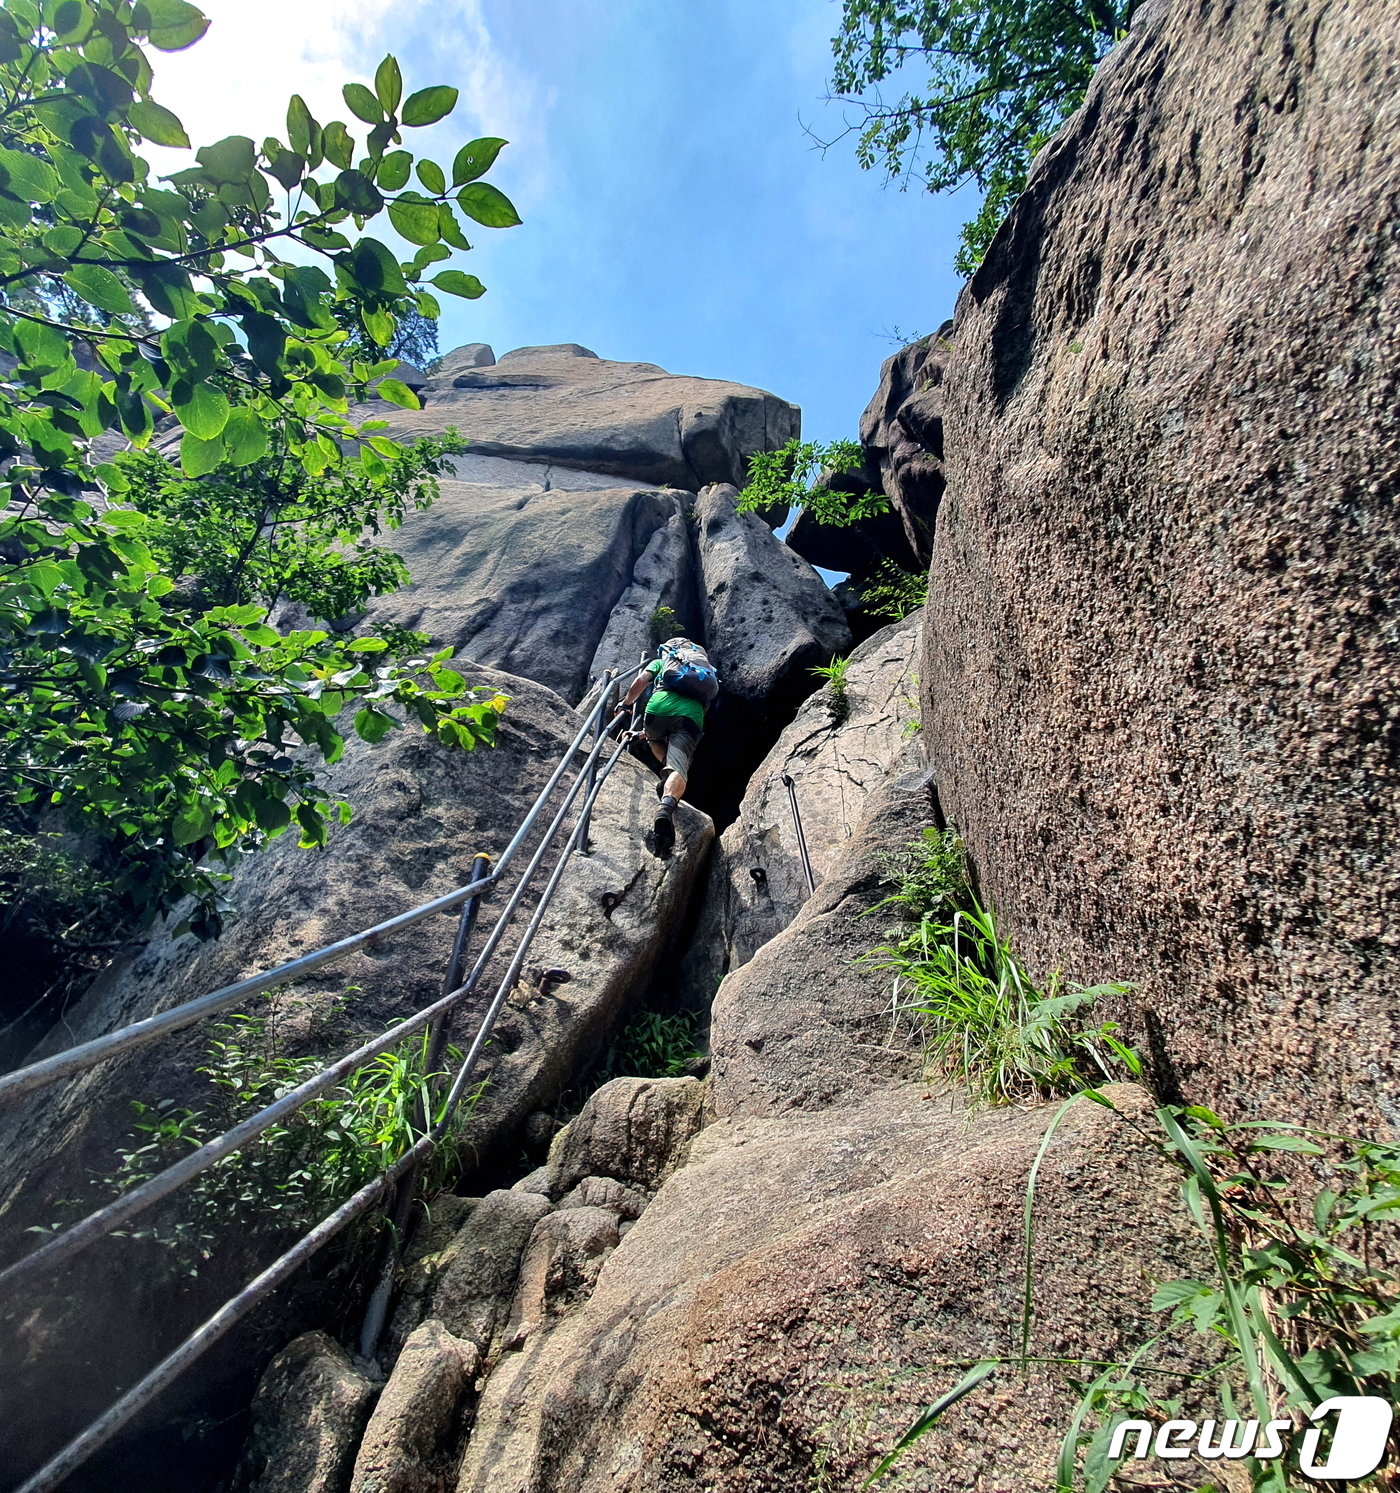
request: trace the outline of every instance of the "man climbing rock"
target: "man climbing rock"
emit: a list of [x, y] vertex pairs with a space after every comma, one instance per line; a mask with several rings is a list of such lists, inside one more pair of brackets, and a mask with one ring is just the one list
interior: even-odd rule
[[643, 729], [647, 747], [658, 765], [654, 770], [663, 775], [661, 805], [654, 823], [653, 842], [657, 856], [669, 856], [675, 844], [674, 812], [685, 793], [694, 752], [702, 736], [706, 711], [719, 692], [719, 677], [703, 648], [682, 636], [663, 642], [656, 657], [638, 674], [618, 708], [617, 717], [626, 712], [649, 686], [655, 686], [646, 706]]

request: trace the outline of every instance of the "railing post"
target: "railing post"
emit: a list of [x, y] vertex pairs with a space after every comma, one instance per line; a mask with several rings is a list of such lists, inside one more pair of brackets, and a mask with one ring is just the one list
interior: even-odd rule
[[[380, 1269], [362, 1323], [359, 1341], [360, 1357], [372, 1359], [384, 1329], [422, 1167], [416, 1162], [397, 1183], [389, 1214], [389, 1232]], [[454, 1011], [448, 1010], [439, 1015], [429, 1027], [421, 1086], [415, 1103], [416, 1129], [425, 1135], [432, 1126], [431, 1083], [438, 1063], [446, 1047]], [[452, 951], [442, 980], [440, 996], [446, 996], [459, 986], [465, 953], [478, 913], [481, 897], [478, 892], [465, 902], [459, 917]], [[473, 859], [471, 881], [483, 880], [491, 863], [491, 856], [479, 852]]]
[[781, 781], [787, 788], [802, 868], [810, 896], [815, 890], [815, 881], [811, 865], [797, 801], [794, 779], [785, 771], [781, 776]]

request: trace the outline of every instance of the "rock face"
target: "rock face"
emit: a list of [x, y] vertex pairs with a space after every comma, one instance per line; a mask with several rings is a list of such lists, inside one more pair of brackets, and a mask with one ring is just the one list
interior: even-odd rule
[[1393, 813], [1400, 776], [1400, 643], [1392, 601], [1400, 553], [1400, 292], [1394, 210], [1400, 183], [1400, 43], [1389, 4], [1194, 3], [1146, 5], [1073, 119], [1050, 146], [957, 308], [955, 371], [947, 383], [948, 485], [935, 545], [923, 681], [925, 734], [946, 812], [965, 833], [988, 896], [1038, 968], [1138, 983], [1133, 1036], [1157, 1057], [1159, 1082], [1226, 1111], [1373, 1129], [1397, 1124], [1396, 918], [1400, 855]]
[[572, 468], [634, 481], [698, 490], [707, 483], [745, 481], [749, 453], [778, 447], [799, 432], [797, 408], [766, 392], [723, 381], [672, 375], [653, 364], [607, 361], [571, 343], [562, 346], [518, 349], [490, 363], [481, 344], [449, 353], [422, 392], [427, 406], [421, 411], [376, 408], [375, 414], [391, 420], [391, 434], [404, 437], [437, 433], [452, 425], [471, 440], [474, 453]]
[[[1021, 1322], [1022, 1221], [1026, 1177], [1054, 1110], [1002, 1111], [974, 1118], [918, 1082], [918, 1034], [879, 1031], [888, 996], [877, 976], [851, 971], [851, 955], [873, 939], [865, 912], [884, 892], [882, 855], [927, 822], [932, 807], [917, 781], [881, 790], [841, 866], [790, 928], [726, 983], [716, 1007], [712, 1102], [722, 1117], [690, 1139], [684, 1159], [604, 1262], [588, 1300], [506, 1354], [488, 1379], [457, 1486], [458, 1493], [787, 1493], [804, 1487], [854, 1488], [917, 1414], [963, 1372], [922, 1366], [1017, 1352]], [[1123, 1121], [1081, 1100], [1045, 1146], [1035, 1201], [1036, 1311], [1032, 1355], [1109, 1357], [1151, 1331], [1146, 1282], [1209, 1268], [1175, 1199], [1176, 1179]], [[1009, 1491], [1045, 1485], [1077, 1393], [1058, 1371], [1033, 1368], [1027, 1376], [989, 1384], [907, 1454], [900, 1473], [910, 1487], [974, 1487]], [[1146, 1096], [1120, 1089], [1117, 1101], [1140, 1119]], [[1105, 1260], [1104, 1231], [1122, 1243]]]
[[860, 420], [860, 437], [868, 465], [878, 472], [881, 485], [902, 522], [904, 538], [918, 560], [927, 565], [930, 556], [936, 515], [945, 487], [944, 458], [944, 386], [955, 350], [953, 322], [945, 322], [936, 333], [906, 346], [883, 363], [879, 388]]
[[707, 805], [722, 821], [732, 817], [746, 780], [772, 739], [815, 685], [809, 670], [850, 649], [851, 635], [839, 603], [808, 564], [779, 541], [757, 515], [737, 513], [733, 486], [717, 485], [702, 490], [695, 505], [705, 643], [722, 676], [723, 692], [707, 723], [708, 742], [702, 743], [696, 774], [705, 791], [726, 795]]
[[[413, 584], [372, 604], [369, 625], [394, 624], [428, 632], [439, 646], [449, 644], [476, 661], [542, 682], [575, 703], [594, 676], [590, 669], [605, 636], [631, 643], [642, 597], [666, 593], [679, 600], [690, 578], [689, 553], [665, 542], [683, 522], [678, 497], [656, 490], [612, 485], [612, 480], [527, 463], [469, 456], [457, 463], [462, 479], [445, 479], [433, 508], [410, 515], [391, 541], [410, 569]], [[650, 609], [641, 620], [649, 636]], [[670, 574], [658, 573], [670, 561]]]
[[725, 974], [747, 962], [759, 948], [789, 925], [808, 897], [784, 774], [792, 776], [814, 876], [821, 881], [836, 871], [863, 817], [867, 797], [904, 764], [912, 768], [918, 754], [917, 668], [922, 612], [882, 629], [851, 652], [844, 692], [838, 697], [827, 687], [808, 698], [752, 777], [736, 821], [726, 829], [712, 855], [696, 932], [684, 959], [682, 985], [687, 1006], [707, 1008]]

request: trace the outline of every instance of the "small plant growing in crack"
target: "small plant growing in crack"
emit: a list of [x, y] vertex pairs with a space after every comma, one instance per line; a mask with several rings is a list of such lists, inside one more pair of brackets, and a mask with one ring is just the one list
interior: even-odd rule
[[834, 724], [841, 724], [848, 718], [850, 710], [847, 676], [850, 662], [850, 658], [836, 658], [829, 665], [812, 667], [811, 672], [826, 683], [827, 701]]

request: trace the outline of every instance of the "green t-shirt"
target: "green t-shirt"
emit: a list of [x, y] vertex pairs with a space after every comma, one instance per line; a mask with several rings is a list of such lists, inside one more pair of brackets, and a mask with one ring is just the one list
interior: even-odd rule
[[[680, 716], [693, 721], [698, 728], [703, 729], [705, 717], [705, 706], [694, 698], [658, 687], [653, 691], [646, 708], [646, 714], [673, 717]], [[654, 680], [664, 667], [664, 660], [656, 659], [649, 664], [646, 671]]]

